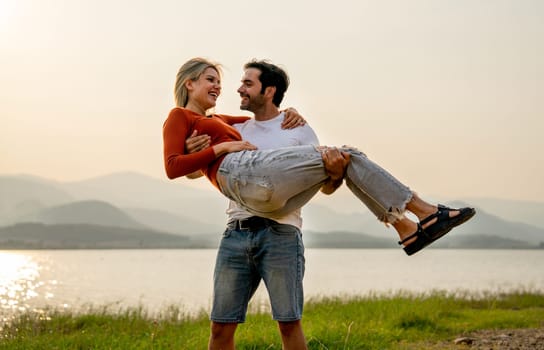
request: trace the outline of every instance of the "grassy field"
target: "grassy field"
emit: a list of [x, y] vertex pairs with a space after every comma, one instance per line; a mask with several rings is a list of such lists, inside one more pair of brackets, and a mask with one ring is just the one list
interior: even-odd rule
[[[544, 294], [538, 293], [518, 292], [501, 295], [489, 295], [482, 297], [460, 296], [456, 297], [440, 293], [425, 295], [402, 294], [387, 296], [370, 296], [358, 298], [339, 298], [306, 302], [303, 322], [309, 349], [432, 349], [454, 347], [452, 340], [468, 332], [484, 329], [535, 328], [544, 326]], [[209, 322], [206, 314], [189, 317], [180, 310], [172, 307], [151, 318], [143, 309], [133, 309], [113, 312], [105, 308], [95, 308], [79, 313], [50, 311], [43, 314], [27, 313], [1, 329], [0, 349], [192, 349], [206, 349], [209, 332]], [[282, 349], [276, 324], [267, 313], [250, 313], [245, 324], [240, 325], [236, 337], [237, 349]]]

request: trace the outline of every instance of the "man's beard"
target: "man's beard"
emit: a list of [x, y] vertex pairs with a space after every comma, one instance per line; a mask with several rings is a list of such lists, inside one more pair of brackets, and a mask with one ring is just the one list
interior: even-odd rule
[[251, 98], [250, 96], [246, 95], [241, 97], [248, 99], [246, 104], [241, 103], [240, 105], [240, 109], [242, 110], [246, 110], [252, 112], [253, 112], [258, 109], [264, 105], [264, 99], [262, 95]]

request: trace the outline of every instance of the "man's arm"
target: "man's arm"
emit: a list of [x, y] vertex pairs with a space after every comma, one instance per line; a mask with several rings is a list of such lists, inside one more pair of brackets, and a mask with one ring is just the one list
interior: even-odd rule
[[332, 194], [334, 192], [342, 185], [348, 163], [349, 165], [350, 158], [350, 154], [346, 152], [341, 152], [335, 147], [327, 147], [322, 150], [322, 158], [324, 162], [324, 166], [326, 171], [329, 176], [328, 180], [321, 188], [321, 192], [328, 195]]

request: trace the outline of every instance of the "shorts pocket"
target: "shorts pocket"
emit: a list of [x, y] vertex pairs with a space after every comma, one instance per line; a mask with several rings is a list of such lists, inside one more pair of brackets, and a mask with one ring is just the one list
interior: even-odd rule
[[222, 235], [222, 238], [229, 238], [231, 235], [232, 230], [230, 228], [226, 228]]

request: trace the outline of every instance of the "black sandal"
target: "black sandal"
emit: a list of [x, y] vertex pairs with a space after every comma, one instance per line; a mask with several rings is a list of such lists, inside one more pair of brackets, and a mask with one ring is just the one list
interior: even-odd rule
[[400, 245], [404, 244], [407, 241], [415, 237], [416, 237], [416, 240], [403, 248], [407, 255], [411, 255], [419, 251], [431, 243], [431, 239], [422, 227], [420, 223], [417, 223], [417, 231], [400, 241], [397, 243]]
[[[455, 227], [467, 221], [475, 215], [475, 209], [467, 207], [466, 208], [454, 209], [438, 204], [438, 211], [425, 218], [418, 223], [418, 228], [416, 232], [398, 242], [400, 246], [407, 241], [415, 237], [418, 239], [403, 248], [407, 255], [411, 255], [417, 252], [443, 236], [453, 229]], [[423, 229], [422, 225], [436, 218], [437, 219], [435, 223]], [[449, 216], [450, 211], [459, 211], [459, 214], [453, 217]]]

